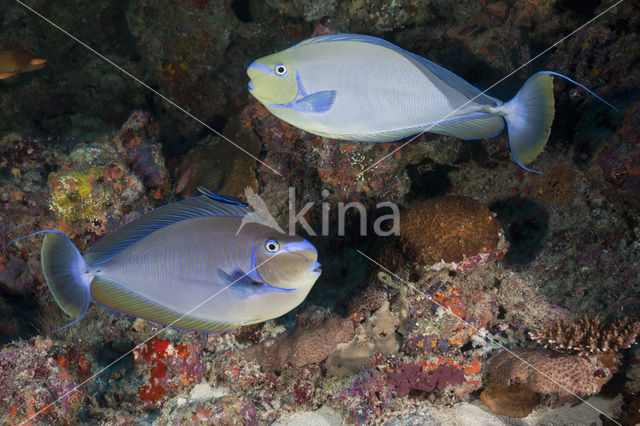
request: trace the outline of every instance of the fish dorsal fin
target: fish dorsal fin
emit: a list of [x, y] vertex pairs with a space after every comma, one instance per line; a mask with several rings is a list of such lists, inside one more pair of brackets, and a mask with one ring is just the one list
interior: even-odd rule
[[85, 259], [90, 265], [94, 265], [106, 262], [125, 249], [143, 238], [160, 229], [181, 221], [195, 218], [216, 216], [223, 217], [243, 217], [252, 211], [247, 205], [233, 199], [223, 197], [200, 188], [203, 195], [182, 201], [177, 202], [160, 207], [128, 223], [112, 233], [101, 239], [92, 246], [85, 255]]
[[373, 44], [391, 49], [406, 57], [413, 62], [420, 64], [428, 69], [432, 73], [449, 86], [460, 92], [469, 99], [475, 98], [474, 102], [481, 104], [495, 105], [497, 100], [485, 94], [480, 90], [449, 70], [437, 64], [418, 55], [405, 50], [383, 39], [371, 36], [357, 34], [344, 33], [340, 34], [333, 34], [316, 37], [303, 41], [293, 47], [297, 47], [326, 42], [351, 41]]
[[353, 41], [374, 44], [390, 48], [394, 50], [403, 50], [395, 45], [383, 39], [376, 37], [366, 35], [349, 33], [341, 33], [337, 34], [332, 34], [315, 37], [303, 41], [293, 46], [293, 47], [297, 47], [326, 42]]

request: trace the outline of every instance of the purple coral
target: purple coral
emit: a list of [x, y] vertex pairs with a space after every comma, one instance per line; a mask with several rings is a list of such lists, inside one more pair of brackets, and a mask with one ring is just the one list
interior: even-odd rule
[[421, 366], [417, 363], [412, 362], [401, 366], [399, 370], [388, 374], [387, 379], [388, 383], [394, 387], [399, 397], [407, 396], [412, 389], [427, 392], [431, 392], [444, 389], [448, 385], [459, 385], [465, 382], [464, 372], [460, 369], [452, 365], [442, 365], [430, 372], [423, 371]]

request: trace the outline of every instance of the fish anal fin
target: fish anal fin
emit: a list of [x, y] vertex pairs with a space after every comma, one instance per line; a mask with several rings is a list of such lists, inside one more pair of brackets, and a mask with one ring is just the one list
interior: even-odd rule
[[183, 314], [148, 299], [125, 288], [118, 283], [103, 277], [97, 277], [92, 281], [91, 292], [94, 300], [100, 304], [110, 309], [137, 317], [166, 326], [198, 332], [214, 332], [229, 331], [244, 325], [206, 320]]
[[501, 133], [504, 127], [505, 123], [502, 117], [497, 114], [485, 112], [479, 112], [452, 119], [445, 120], [436, 124], [431, 127], [427, 126], [426, 131], [453, 136], [457, 138], [466, 140], [473, 139], [481, 139], [494, 137]]

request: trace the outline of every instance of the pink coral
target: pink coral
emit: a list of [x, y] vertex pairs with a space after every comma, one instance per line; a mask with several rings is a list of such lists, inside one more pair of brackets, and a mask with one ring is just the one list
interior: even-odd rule
[[453, 365], [441, 365], [429, 372], [423, 371], [421, 365], [413, 362], [402, 365], [398, 371], [390, 373], [387, 378], [389, 384], [395, 387], [399, 398], [407, 396], [412, 389], [427, 392], [431, 392], [444, 389], [448, 385], [459, 385], [464, 383], [465, 379], [463, 370]]

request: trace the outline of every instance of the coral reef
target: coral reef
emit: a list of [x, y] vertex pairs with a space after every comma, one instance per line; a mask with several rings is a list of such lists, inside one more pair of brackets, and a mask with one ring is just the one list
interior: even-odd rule
[[137, 348], [132, 352], [135, 365], [136, 376], [142, 377], [146, 384], [140, 387], [138, 395], [141, 401], [157, 404], [160, 399], [165, 398], [173, 393], [177, 393], [184, 388], [189, 389], [200, 382], [204, 373], [204, 366], [201, 360], [203, 348], [201, 344], [195, 343], [184, 343], [174, 344], [167, 340], [158, 339], [154, 337], [142, 346]]
[[406, 257], [414, 258], [423, 265], [432, 266], [440, 262], [447, 264], [452, 263], [459, 263], [474, 256], [493, 253], [499, 250], [499, 243], [502, 233], [502, 229], [494, 214], [480, 203], [468, 197], [458, 196], [444, 196], [412, 204], [403, 214], [401, 218], [401, 225], [402, 233], [400, 237], [402, 249]]
[[416, 390], [426, 392], [432, 392], [436, 390], [442, 390], [449, 385], [460, 385], [465, 381], [464, 374], [462, 370], [452, 365], [442, 365], [431, 371], [427, 372], [423, 371], [419, 363], [409, 363], [404, 365], [397, 371], [389, 373], [387, 377], [388, 382], [396, 389], [397, 395], [401, 398], [407, 396], [411, 390]]
[[215, 193], [231, 195], [238, 197], [244, 196], [245, 188], [250, 187], [255, 191], [259, 190], [256, 175], [256, 159], [259, 154], [261, 146], [261, 142], [256, 135], [239, 126], [238, 122], [235, 120], [226, 125], [224, 133], [231, 140], [236, 141], [246, 152], [242, 151], [221, 138], [213, 137], [208, 137], [201, 141], [194, 147], [190, 149], [176, 168], [175, 174], [176, 178], [189, 173], [188, 180], [184, 185], [183, 196], [193, 196], [197, 194], [196, 187], [201, 186]]
[[536, 331], [530, 333], [530, 337], [539, 344], [557, 351], [569, 351], [585, 356], [602, 353], [617, 353], [630, 347], [635, 341], [640, 331], [640, 320], [630, 323], [628, 318], [615, 321], [606, 328], [600, 323], [599, 315], [592, 318], [586, 315], [580, 320], [572, 323], [562, 319], [546, 323]]
[[348, 342], [355, 335], [352, 320], [328, 313], [324, 308], [310, 306], [297, 317], [296, 326], [292, 330], [277, 337], [270, 342], [252, 346], [246, 349], [244, 356], [250, 360], [256, 360], [262, 367], [278, 371], [282, 370], [289, 363], [296, 367], [301, 367], [311, 363], [317, 363], [323, 361], [336, 347], [340, 343]]
[[489, 384], [484, 391], [485, 395], [481, 397], [495, 413], [510, 413], [522, 416], [526, 415], [525, 408], [533, 409], [530, 396], [522, 406], [514, 407], [511, 394], [513, 384], [518, 386], [514, 391], [526, 393], [521, 387], [538, 394], [556, 396], [559, 402], [574, 402], [580, 397], [597, 394], [617, 370], [617, 365], [615, 354], [608, 356], [593, 356], [588, 358], [577, 355], [562, 354], [548, 349], [541, 349], [516, 348], [510, 351], [505, 350], [500, 352], [492, 359], [489, 374]]
[[82, 352], [72, 345], [56, 342], [39, 336], [32, 339], [9, 344], [0, 349], [0, 422], [7, 424], [26, 422], [37, 416], [39, 421], [48, 423], [57, 421], [72, 422], [76, 420], [79, 412], [84, 408], [87, 395], [86, 388], [77, 386], [91, 375], [91, 366]]
[[384, 302], [380, 308], [366, 321], [361, 324], [356, 328], [354, 337], [350, 342], [338, 344], [335, 350], [326, 360], [327, 375], [336, 376], [348, 376], [357, 374], [365, 362], [378, 352], [384, 355], [396, 353], [399, 349], [401, 343], [396, 331], [400, 322], [390, 311], [388, 302]]
[[97, 236], [117, 227], [139, 215], [139, 208], [132, 212], [131, 206], [144, 203], [145, 187], [157, 187], [163, 184], [166, 174], [164, 167], [164, 160], [158, 147], [154, 140], [157, 136], [157, 125], [148, 113], [136, 110], [118, 132], [89, 143], [78, 144], [61, 163], [59, 169], [48, 174], [48, 186], [50, 190], [49, 207], [55, 214], [59, 223], [58, 228], [72, 238], [90, 232], [95, 242]]
[[[506, 132], [490, 140], [462, 141], [447, 136], [421, 135], [396, 152], [403, 142], [377, 144], [330, 140], [309, 135], [273, 117], [246, 92], [246, 66], [254, 59], [285, 48], [313, 35], [350, 31], [379, 36], [446, 67], [483, 90], [610, 6], [597, 1], [587, 7], [563, 0], [428, 2], [413, 0], [382, 1], [232, 0], [79, 2], [64, 0], [31, 5], [38, 11], [150, 86], [143, 87], [18, 4], [0, 4], [3, 50], [24, 50], [47, 60], [47, 68], [1, 81], [0, 97], [0, 377], [0, 423], [17, 424], [82, 382], [93, 371], [102, 373], [42, 412], [33, 423], [255, 424], [276, 422], [291, 414], [330, 406], [348, 423], [434, 422], [424, 409], [441, 412], [443, 406], [476, 399], [475, 391], [488, 382], [480, 397], [494, 411], [513, 417], [525, 415], [538, 405], [596, 394], [619, 368], [608, 389], [622, 405], [612, 417], [623, 423], [637, 423], [640, 387], [639, 348], [622, 353], [638, 332], [638, 277], [640, 273], [640, 102], [638, 2], [623, 2], [541, 57], [528, 69], [492, 88], [491, 94], [506, 102], [533, 71], [558, 71], [589, 87], [620, 109], [614, 112], [566, 81], [555, 79], [556, 117], [549, 142], [532, 166], [544, 175], [522, 171], [510, 158]], [[205, 343], [191, 333], [168, 329], [128, 354], [140, 342], [161, 331], [160, 326], [92, 307], [81, 321], [48, 338], [29, 338], [66, 324], [49, 293], [39, 268], [39, 237], [8, 244], [13, 239], [48, 227], [66, 232], [82, 252], [103, 235], [156, 206], [195, 194], [196, 185], [238, 197], [248, 185], [261, 195], [280, 223], [286, 223], [289, 187], [296, 187], [295, 212], [311, 201], [317, 203], [305, 216], [316, 232], [321, 224], [319, 202], [329, 204], [330, 234], [316, 237], [324, 274], [305, 304], [319, 304], [346, 317], [315, 307], [303, 313], [291, 329], [294, 313], [283, 319], [210, 336]], [[337, 202], [361, 201], [373, 225], [378, 202], [392, 201], [412, 217], [397, 237], [375, 238], [356, 235], [360, 212], [348, 211], [345, 235], [336, 235]], [[204, 122], [283, 175], [276, 174], [202, 127]], [[506, 351], [496, 354], [488, 369], [488, 355], [505, 346], [567, 388], [569, 392]], [[370, 255], [396, 275], [369, 269], [357, 249]], [[442, 199], [465, 197], [458, 220]], [[203, 121], [199, 122], [149, 91], [151, 86]], [[606, 318], [625, 318], [606, 329], [593, 314]], [[529, 336], [548, 349], [525, 349]], [[589, 320], [568, 321], [588, 313]]]

